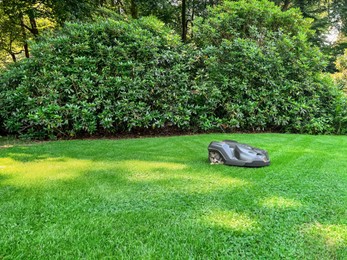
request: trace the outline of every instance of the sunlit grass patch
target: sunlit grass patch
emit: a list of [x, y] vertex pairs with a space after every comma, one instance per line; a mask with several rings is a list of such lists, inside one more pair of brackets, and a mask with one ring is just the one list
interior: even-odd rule
[[45, 182], [53, 181], [58, 180], [63, 180], [72, 179], [78, 177], [82, 172], [86, 170], [92, 166], [92, 162], [87, 160], [74, 159], [68, 158], [49, 158], [37, 160], [30, 162], [22, 162], [9, 158], [0, 158], [0, 175], [4, 175], [5, 177], [9, 177], [2, 183], [9, 185], [20, 186], [41, 185]]
[[223, 228], [241, 232], [254, 231], [257, 229], [257, 221], [255, 220], [243, 213], [238, 213], [234, 211], [218, 210], [216, 210], [208, 214], [203, 217], [203, 220], [206, 225], [218, 226]]
[[7, 144], [5, 145], [0, 145], [0, 149], [3, 148], [10, 148], [14, 146], [12, 145]]
[[[123, 160], [125, 161], [114, 162], [112, 168], [109, 164], [110, 169], [119, 171], [120, 170], [126, 173], [126, 179], [133, 182], [165, 182], [174, 184], [171, 188], [182, 191], [197, 193], [205, 193], [220, 189], [230, 189], [241, 186], [250, 185], [250, 182], [242, 179], [229, 176], [225, 176], [218, 173], [214, 173], [202, 175], [197, 173], [195, 168], [188, 164], [169, 162], [152, 161], [130, 160]], [[170, 187], [166, 188], [170, 190]]]
[[325, 246], [329, 247], [330, 248], [342, 248], [346, 250], [347, 250], [347, 225], [343, 224], [327, 224], [316, 223], [312, 224], [304, 225], [303, 230], [303, 231], [307, 236], [312, 237], [312, 238], [325, 244]]
[[285, 209], [294, 209], [303, 206], [301, 202], [293, 199], [285, 198], [277, 196], [271, 196], [273, 197], [269, 197], [262, 200], [261, 205], [264, 207], [268, 208]]

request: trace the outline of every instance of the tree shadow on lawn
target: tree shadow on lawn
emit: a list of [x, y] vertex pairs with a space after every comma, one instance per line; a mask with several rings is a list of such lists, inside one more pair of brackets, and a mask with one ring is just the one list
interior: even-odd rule
[[[320, 226], [316, 216], [310, 215], [320, 208], [313, 208], [296, 200], [274, 195], [270, 197], [255, 193], [254, 183], [239, 183], [233, 187], [205, 190], [207, 183], [202, 184], [200, 179], [190, 179], [183, 181], [175, 177], [183, 170], [168, 170], [170, 177], [158, 179], [133, 179], [134, 173], [112, 173], [102, 170], [90, 170], [75, 179], [56, 181], [57, 186], [32, 188], [22, 188], [28, 195], [31, 190], [35, 190], [34, 196], [28, 199], [35, 202], [35, 210], [24, 208], [22, 214], [7, 213], [20, 216], [25, 213], [32, 223], [24, 225], [30, 230], [35, 226], [37, 231], [25, 237], [29, 240], [36, 241], [35, 237], [41, 235], [45, 237], [43, 244], [58, 254], [57, 248], [61, 248], [67, 241], [73, 242], [71, 246], [88, 241], [89, 237], [95, 243], [92, 247], [101, 248], [109, 252], [142, 257], [147, 254], [142, 247], [150, 248], [165, 257], [170, 257], [169, 251], [179, 253], [184, 257], [192, 256], [209, 257], [311, 257], [325, 256], [327, 258], [341, 255], [345, 252], [339, 238], [334, 240], [335, 233], [330, 234], [326, 226], [345, 227], [341, 224], [330, 222], [329, 218], [325, 220], [322, 230], [327, 231], [323, 238], [317, 230]], [[63, 237], [56, 237], [56, 233], [63, 234], [64, 228], [70, 231]], [[15, 208], [13, 212], [20, 212], [21, 208]], [[79, 222], [84, 222], [81, 228]], [[61, 227], [58, 223], [65, 223]], [[56, 198], [52, 202], [51, 197]]]
[[[70, 173], [74, 178], [86, 171], [103, 170], [107, 172], [116, 169], [125, 172], [130, 171], [143, 173], [137, 177], [145, 179], [165, 178], [165, 170], [178, 170], [176, 178], [199, 177], [201, 182], [204, 177], [212, 183], [218, 174], [227, 178], [235, 178], [247, 182], [254, 182], [258, 191], [267, 194], [290, 195], [295, 199], [306, 189], [315, 189], [326, 185], [326, 179], [332, 177], [331, 182], [337, 182], [336, 176], [326, 175], [324, 179], [319, 174], [324, 165], [335, 157], [329, 159], [329, 153], [325, 154], [324, 160], [317, 158], [314, 147], [297, 145], [292, 142], [288, 146], [282, 145], [280, 150], [278, 143], [273, 142], [269, 148], [272, 165], [264, 168], [251, 168], [231, 167], [216, 165], [209, 165], [207, 158], [207, 148], [202, 141], [194, 140], [179, 147], [168, 139], [157, 139], [153, 138], [154, 145], [148, 148], [148, 140], [130, 140], [134, 143], [129, 147], [129, 140], [121, 142], [111, 140], [95, 141], [91, 140], [87, 141], [55, 142], [28, 146], [13, 147], [0, 151], [0, 167], [18, 167], [17, 173], [26, 170], [28, 177], [34, 170], [46, 173], [38, 176], [45, 178], [52, 174], [58, 176], [60, 172], [65, 172], [59, 176], [68, 178]], [[300, 140], [307, 137], [298, 136]], [[292, 150], [285, 147], [296, 147]], [[323, 198], [325, 192], [320, 192]], [[60, 177], [54, 179], [65, 179]], [[346, 164], [346, 160], [341, 162]], [[226, 181], [221, 179], [221, 183]]]
[[[177, 148], [176, 144], [167, 139], [153, 139], [154, 143], [152, 147], [148, 147], [148, 141], [143, 140], [131, 140], [134, 144], [129, 147], [129, 141], [121, 142], [109, 140], [97, 141], [89, 141], [55, 142], [36, 145], [28, 147], [26, 146], [9, 148], [0, 152], [0, 172], [3, 163], [9, 167], [13, 166], [18, 177], [23, 170], [28, 177], [33, 176], [33, 181], [46, 179], [55, 180], [68, 180], [76, 178], [85, 172], [103, 171], [107, 174], [115, 170], [123, 173], [132, 172], [140, 181], [159, 181], [171, 176], [166, 176], [166, 171], [176, 170], [175, 178], [184, 182], [194, 178], [201, 182], [215, 183], [211, 186], [226, 188], [234, 182], [248, 182], [253, 183], [253, 188], [257, 190], [258, 195], [271, 197], [272, 194], [296, 200], [320, 201], [332, 196], [329, 189], [336, 189], [332, 193], [337, 196], [344, 193], [339, 184], [340, 180], [336, 176], [319, 174], [324, 165], [332, 159], [326, 153], [325, 160], [318, 160], [315, 152], [308, 153], [307, 150], [314, 151], [313, 147], [296, 145], [292, 142], [288, 146], [294, 146], [295, 150], [286, 149], [284, 144], [280, 150], [277, 142], [273, 142], [272, 146], [276, 148], [276, 152], [269, 149], [272, 162], [271, 167], [257, 168], [230, 167], [217, 165], [209, 165], [207, 158], [207, 147], [197, 140]], [[307, 137], [298, 136], [300, 140]], [[326, 188], [317, 193], [321, 187]], [[312, 194], [307, 194], [307, 190]]]
[[[104, 151], [105, 147], [112, 145], [106, 140], [103, 144], [74, 148], [62, 142], [57, 149], [54, 143], [42, 146], [8, 148], [1, 152], [0, 163], [10, 159], [8, 166], [19, 164], [17, 175], [28, 169], [27, 176], [43, 163], [44, 175], [38, 175], [30, 181], [25, 178], [17, 185], [12, 176], [0, 174], [0, 189], [10, 186], [16, 186], [24, 195], [34, 191], [32, 199], [40, 202], [34, 213], [29, 209], [18, 207], [7, 214], [18, 213], [17, 215], [42, 213], [42, 219], [33, 217], [29, 222], [42, 227], [37, 233], [47, 236], [47, 241], [59, 248], [59, 243], [64, 243], [81, 231], [73, 226], [81, 219], [85, 220], [85, 229], [79, 239], [84, 242], [90, 236], [97, 241], [99, 247], [106, 247], [106, 251], [117, 246], [119, 252], [141, 256], [146, 252], [143, 245], [157, 252], [166, 252], [168, 258], [170, 250], [177, 253], [187, 249], [182, 256], [221, 257], [235, 256], [244, 257], [323, 257], [327, 258], [345, 256], [346, 249], [341, 242], [346, 242], [346, 225], [342, 223], [344, 205], [338, 203], [339, 198], [343, 199], [342, 190], [334, 186], [338, 180], [331, 178], [332, 184], [328, 185], [324, 179], [312, 180], [314, 170], [301, 169], [302, 175], [288, 171], [277, 163], [269, 167], [254, 169], [209, 165], [207, 161], [207, 150], [198, 142], [193, 146], [188, 146], [192, 153], [187, 153], [187, 149], [180, 147], [179, 152], [173, 147], [164, 148], [159, 155], [156, 149], [144, 149], [146, 142], [125, 151], [126, 145]], [[55, 242], [50, 230], [52, 226], [44, 223], [59, 223], [59, 219], [65, 219], [66, 223], [71, 224], [71, 234], [66, 238]], [[300, 170], [300, 158], [292, 154], [291, 160], [296, 168]], [[63, 227], [54, 226], [57, 231], [62, 232]], [[317, 167], [323, 166], [324, 162], [317, 162]], [[277, 154], [277, 160], [282, 159], [281, 154]], [[107, 242], [102, 246], [100, 238]], [[52, 174], [60, 177], [52, 178]], [[95, 150], [101, 151], [95, 155]], [[55, 253], [57, 249], [51, 248]], [[118, 241], [116, 246], [113, 241]]]
[[[226, 139], [237, 139], [241, 142], [247, 142], [251, 144], [265, 149], [269, 151], [271, 159], [277, 164], [282, 161], [287, 161], [280, 157], [290, 156], [297, 157], [308, 154], [322, 156], [331, 154], [332, 148], [339, 151], [342, 159], [347, 152], [347, 141], [346, 137], [334, 136], [332, 140], [327, 136], [283, 135], [283, 134], [238, 135], [216, 135], [206, 135], [154, 138], [115, 140], [110, 139], [98, 140], [83, 140], [61, 141], [41, 143], [31, 145], [17, 146], [10, 148], [0, 150], [0, 154], [3, 154], [19, 161], [28, 161], [48, 157], [66, 157], [80, 159], [86, 159], [96, 161], [112, 161], [125, 159], [156, 160], [172, 161], [188, 163], [192, 162], [205, 163], [207, 160], [207, 147], [211, 140]], [[342, 145], [344, 140], [346, 145]]]
[[[33, 230], [32, 235], [26, 235], [27, 241], [36, 241], [36, 236], [45, 236], [45, 241], [40, 241], [41, 245], [54, 246], [53, 251], [58, 255], [57, 249], [69, 241], [74, 245], [88, 241], [89, 237], [96, 248], [106, 246], [106, 253], [117, 244], [119, 252], [140, 257], [144, 253], [139, 245], [145, 245], [156, 252], [165, 252], [169, 248], [177, 253], [186, 248], [182, 256], [223, 257], [233, 256], [246, 257], [281, 257], [334, 256], [343, 253], [340, 241], [334, 242], [334, 235], [325, 234], [323, 240], [317, 232], [318, 223], [312, 215], [315, 210], [292, 199], [273, 196], [269, 198], [256, 195], [249, 184], [245, 190], [244, 185], [231, 188], [203, 191], [194, 187], [199, 181], [189, 181], [189, 185], [176, 178], [156, 180], [130, 180], [120, 173], [112, 176], [104, 171], [90, 171], [84, 175], [72, 180], [56, 181], [54, 187], [24, 188], [26, 195], [35, 190], [35, 194], [24, 200], [29, 204], [28, 200], [34, 200], [34, 207], [13, 210], [21, 214], [8, 214], [20, 216], [25, 214], [30, 223], [16, 220], [28, 229]], [[56, 233], [63, 234], [65, 228], [70, 231], [63, 236], [56, 238]], [[324, 224], [339, 226], [326, 219]], [[35, 243], [29, 242], [33, 248], [39, 248]], [[310, 252], [306, 251], [306, 244], [310, 244]], [[80, 228], [80, 222], [85, 222]], [[22, 235], [16, 239], [23, 239]]]

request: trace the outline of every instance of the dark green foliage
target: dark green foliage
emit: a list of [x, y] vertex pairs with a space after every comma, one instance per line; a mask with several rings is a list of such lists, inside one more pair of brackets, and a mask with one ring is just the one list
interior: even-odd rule
[[339, 94], [330, 79], [320, 74], [325, 65], [324, 58], [318, 49], [310, 45], [307, 39], [311, 34], [309, 21], [302, 18], [301, 14], [295, 8], [283, 13], [276, 5], [267, 1], [249, 1], [231, 2], [225, 1], [223, 5], [209, 10], [209, 14], [207, 19], [196, 20], [196, 42], [203, 50], [207, 74], [205, 81], [209, 88], [218, 87], [221, 94], [219, 107], [222, 112], [222, 118], [229, 120], [225, 123], [233, 128], [257, 130], [264, 130], [273, 129], [282, 131], [316, 133], [334, 132], [334, 115]]
[[42, 2], [50, 9], [49, 16], [60, 24], [62, 24], [66, 21], [80, 20], [84, 20], [89, 19], [92, 14], [96, 11], [97, 3], [93, 0], [85, 0], [81, 1], [77, 0], [67, 0], [63, 1], [59, 0], [46, 0]]
[[191, 52], [181, 51], [183, 47], [178, 37], [155, 18], [143, 18], [138, 20], [123, 21], [107, 20], [87, 24], [75, 23], [67, 24], [65, 28], [54, 37], [48, 36], [33, 46], [32, 58], [14, 66], [2, 74], [1, 81], [2, 92], [1, 111], [7, 130], [12, 133], [19, 133], [35, 137], [74, 136], [83, 133], [115, 133], [133, 129], [156, 128], [172, 125], [188, 129], [190, 122], [190, 73], [188, 58]]
[[109, 19], [101, 18], [89, 23], [68, 23], [58, 34], [46, 36], [33, 46], [32, 57], [8, 68], [0, 77], [0, 122], [7, 132], [37, 138], [79, 136], [85, 134], [115, 134], [127, 131], [173, 127], [186, 130], [210, 130], [222, 128], [228, 130], [265, 131], [269, 130], [314, 133], [344, 132], [345, 104], [331, 80], [320, 73], [325, 64], [321, 53], [307, 42], [310, 23], [301, 17], [297, 10], [283, 12], [272, 4], [265, 1], [242, 1], [233, 3], [225, 1], [224, 5], [211, 9], [207, 19], [197, 21], [196, 32], [197, 46], [182, 44], [178, 36], [153, 17], [134, 20]]

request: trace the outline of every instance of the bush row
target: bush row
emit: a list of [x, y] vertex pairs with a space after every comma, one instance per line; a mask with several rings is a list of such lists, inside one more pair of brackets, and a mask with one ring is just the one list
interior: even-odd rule
[[34, 138], [74, 137], [86, 134], [115, 134], [127, 131], [173, 127], [189, 131], [205, 131], [217, 129], [263, 131], [270, 130], [309, 133], [329, 133], [346, 131], [346, 102], [340, 92], [333, 84], [330, 78], [322, 75], [321, 71], [324, 66], [323, 58], [319, 51], [308, 43], [307, 37], [310, 33], [309, 24], [296, 10], [281, 12], [278, 7], [266, 1], [250, 1], [229, 2], [210, 10], [209, 19], [198, 20], [195, 27], [196, 43], [183, 45], [174, 33], [154, 17], [148, 17], [136, 20], [101, 19], [92, 23], [68, 23], [60, 31], [44, 37], [32, 46], [32, 57], [8, 68], [0, 75], [0, 124], [6, 132]]

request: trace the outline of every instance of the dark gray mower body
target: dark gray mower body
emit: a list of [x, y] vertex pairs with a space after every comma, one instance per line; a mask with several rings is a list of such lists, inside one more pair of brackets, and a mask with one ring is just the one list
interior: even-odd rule
[[267, 151], [250, 146], [247, 144], [238, 143], [237, 141], [230, 140], [226, 140], [221, 142], [211, 142], [208, 148], [209, 156], [209, 161], [213, 164], [222, 164], [238, 166], [249, 167], [261, 167], [270, 165], [270, 160]]

